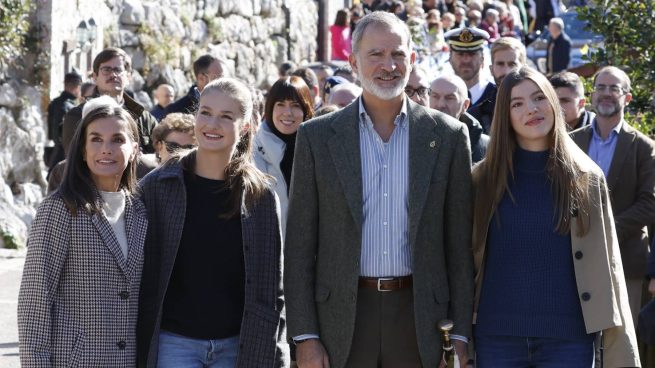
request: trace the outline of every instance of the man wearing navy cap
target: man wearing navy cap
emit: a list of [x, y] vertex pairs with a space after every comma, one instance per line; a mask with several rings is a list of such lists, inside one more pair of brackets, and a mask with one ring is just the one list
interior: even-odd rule
[[489, 34], [482, 30], [472, 27], [453, 29], [444, 35], [450, 47], [450, 62], [456, 75], [464, 80], [468, 88], [471, 101], [471, 105], [467, 111], [481, 123], [484, 129], [485, 133], [489, 133], [493, 116], [493, 112], [495, 105], [496, 85], [487, 80], [480, 79], [480, 72], [484, 64], [483, 48], [489, 39]]

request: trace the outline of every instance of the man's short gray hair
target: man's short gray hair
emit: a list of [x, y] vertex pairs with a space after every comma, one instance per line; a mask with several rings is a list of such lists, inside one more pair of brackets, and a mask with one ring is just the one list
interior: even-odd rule
[[389, 12], [375, 11], [361, 18], [354, 31], [352, 37], [352, 51], [355, 55], [359, 50], [359, 46], [364, 33], [369, 26], [373, 25], [395, 30], [399, 31], [406, 39], [408, 49], [411, 49], [411, 37], [410, 32], [406, 24], [395, 15]]

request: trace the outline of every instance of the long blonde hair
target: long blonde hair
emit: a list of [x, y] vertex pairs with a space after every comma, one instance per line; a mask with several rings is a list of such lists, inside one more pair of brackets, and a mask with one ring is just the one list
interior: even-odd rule
[[509, 188], [508, 179], [514, 176], [513, 165], [513, 155], [517, 146], [516, 134], [512, 127], [510, 119], [510, 103], [512, 89], [521, 82], [529, 80], [535, 83], [547, 98], [553, 111], [555, 121], [549, 137], [550, 151], [545, 170], [551, 183], [551, 189], [555, 203], [556, 229], [561, 235], [571, 231], [571, 219], [576, 218], [579, 237], [588, 232], [589, 197], [588, 193], [589, 175], [581, 169], [574, 157], [570, 145], [574, 144], [567, 134], [564, 117], [555, 91], [544, 76], [528, 67], [523, 67], [508, 74], [503, 80], [498, 91], [491, 131], [491, 137], [485, 159], [474, 168], [473, 177], [476, 188], [474, 212], [476, 226], [488, 226], [488, 222], [506, 192], [513, 198]]
[[[226, 183], [230, 190], [230, 195], [227, 205], [227, 209], [222, 217], [231, 218], [240, 214], [242, 202], [245, 206], [246, 211], [250, 211], [252, 207], [270, 187], [270, 178], [256, 168], [253, 161], [252, 144], [254, 133], [252, 127], [254, 126], [251, 121], [253, 114], [253, 100], [249, 88], [239, 81], [231, 78], [220, 78], [209, 83], [203, 90], [201, 96], [213, 91], [224, 93], [234, 99], [238, 104], [243, 124], [250, 124], [250, 126], [240, 138], [236, 148], [225, 170]], [[193, 150], [180, 158], [184, 169], [193, 171], [195, 167], [197, 150]]]

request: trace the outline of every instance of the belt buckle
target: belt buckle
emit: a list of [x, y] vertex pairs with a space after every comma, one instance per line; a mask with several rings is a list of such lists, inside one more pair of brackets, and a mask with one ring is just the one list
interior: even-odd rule
[[377, 291], [382, 292], [389, 292], [393, 290], [389, 290], [383, 289], [381, 287], [381, 282], [384, 281], [392, 281], [395, 279], [392, 277], [389, 277], [385, 278], [378, 278], [377, 283]]

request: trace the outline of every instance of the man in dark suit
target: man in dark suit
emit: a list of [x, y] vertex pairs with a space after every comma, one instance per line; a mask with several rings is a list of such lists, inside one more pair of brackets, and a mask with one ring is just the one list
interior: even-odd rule
[[186, 95], [177, 100], [166, 107], [162, 116], [162, 120], [167, 114], [178, 112], [178, 113], [195, 114], [197, 109], [200, 94], [206, 85], [210, 82], [223, 76], [225, 71], [221, 60], [209, 54], [205, 54], [197, 59], [193, 64], [193, 70], [196, 80], [196, 84], [191, 87]]
[[471, 333], [473, 282], [471, 243], [471, 166], [469, 139], [465, 125], [446, 115], [414, 103], [403, 93], [415, 55], [410, 49], [410, 34], [405, 24], [391, 13], [373, 12], [360, 20], [353, 36], [353, 52], [349, 61], [362, 83], [363, 95], [340, 111], [319, 117], [301, 125], [297, 135], [286, 236], [285, 261], [285, 297], [287, 308], [288, 335], [296, 342], [298, 367], [404, 367], [435, 367], [439, 363], [441, 340], [435, 324], [443, 318], [453, 319], [457, 353], [466, 362], [466, 342]]
[[56, 144], [52, 149], [52, 155], [46, 159], [50, 171], [59, 162], [65, 158], [61, 142], [62, 138], [62, 125], [65, 114], [77, 105], [77, 100], [80, 96], [81, 92], [82, 78], [78, 73], [72, 72], [66, 74], [64, 78], [64, 90], [59, 96], [52, 100], [48, 107], [48, 138]]
[[571, 42], [570, 38], [564, 31], [564, 24], [562, 18], [551, 18], [548, 29], [549, 27], [550, 36], [547, 48], [547, 75], [553, 75], [553, 74], [567, 69], [570, 62]]
[[655, 142], [630, 126], [624, 119], [624, 108], [631, 101], [630, 81], [626, 73], [615, 67], [603, 67], [594, 78], [594, 90], [592, 96], [592, 104], [596, 111], [596, 116], [592, 123], [571, 133], [572, 139], [598, 164], [605, 174], [607, 181], [626, 280], [628, 295], [634, 323], [637, 324], [637, 317], [642, 305], [642, 289], [647, 271], [649, 239], [648, 226], [655, 223]]
[[534, 31], [541, 32], [548, 25], [551, 18], [559, 16], [562, 10], [563, 6], [561, 0], [536, 0], [536, 15]]

